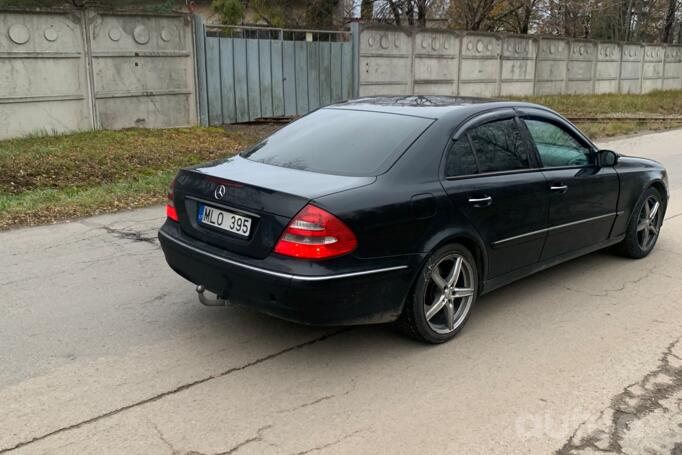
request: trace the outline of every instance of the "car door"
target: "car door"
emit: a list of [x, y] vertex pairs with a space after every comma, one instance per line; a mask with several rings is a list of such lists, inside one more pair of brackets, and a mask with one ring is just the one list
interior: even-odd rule
[[549, 204], [549, 222], [547, 239], [540, 259], [544, 260], [570, 253], [603, 242], [609, 237], [616, 215], [619, 190], [619, 178], [613, 167], [602, 167], [598, 164], [597, 149], [583, 136], [568, 123], [559, 117], [545, 111], [533, 109], [526, 109], [521, 112], [521, 117], [539, 157], [547, 183], [546, 191], [550, 193]]
[[537, 158], [512, 109], [485, 114], [470, 121], [457, 131], [444, 159], [443, 186], [451, 201], [455, 219], [465, 219], [477, 230], [487, 249], [488, 261], [488, 280], [538, 262], [546, 234], [548, 203], [545, 178], [538, 167]]

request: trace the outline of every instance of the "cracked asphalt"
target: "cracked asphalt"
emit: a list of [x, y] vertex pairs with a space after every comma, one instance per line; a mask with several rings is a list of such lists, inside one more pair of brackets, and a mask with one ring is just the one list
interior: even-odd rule
[[316, 329], [287, 323], [239, 307], [211, 308], [199, 306], [192, 286], [167, 268], [155, 237], [164, 213], [160, 207], [0, 233], [0, 454], [162, 454], [185, 455], [249, 454], [448, 453], [485, 454], [682, 454], [682, 215], [682, 150], [682, 129], [602, 144], [621, 152], [658, 159], [669, 168], [673, 197], [657, 248], [647, 259], [634, 261], [601, 251], [530, 277], [480, 299], [466, 328], [451, 344], [427, 347], [399, 336], [390, 327], [376, 326], [341, 329]]

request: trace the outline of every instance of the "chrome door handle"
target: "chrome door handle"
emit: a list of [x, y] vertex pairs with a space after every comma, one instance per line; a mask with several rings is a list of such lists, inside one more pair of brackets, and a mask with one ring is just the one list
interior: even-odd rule
[[476, 198], [470, 198], [469, 197], [468, 202], [473, 204], [476, 206], [487, 206], [491, 204], [492, 202], [492, 197], [488, 196], [484, 196], [486, 197]]
[[555, 191], [565, 192], [567, 189], [568, 188], [567, 185], [552, 185], [551, 187], [550, 185], [550, 190]]

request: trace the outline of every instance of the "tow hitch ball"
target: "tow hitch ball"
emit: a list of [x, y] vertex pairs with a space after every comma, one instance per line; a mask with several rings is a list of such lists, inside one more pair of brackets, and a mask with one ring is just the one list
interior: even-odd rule
[[200, 303], [206, 306], [212, 307], [217, 306], [225, 306], [230, 304], [228, 299], [218, 297], [214, 298], [210, 298], [205, 295], [206, 288], [202, 285], [197, 285], [196, 290]]

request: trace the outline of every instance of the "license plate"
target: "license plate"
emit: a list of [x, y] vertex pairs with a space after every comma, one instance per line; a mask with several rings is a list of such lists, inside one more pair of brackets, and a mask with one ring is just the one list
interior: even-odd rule
[[199, 204], [198, 221], [201, 224], [212, 226], [244, 237], [248, 237], [251, 229], [251, 219], [231, 212], [202, 204]]

